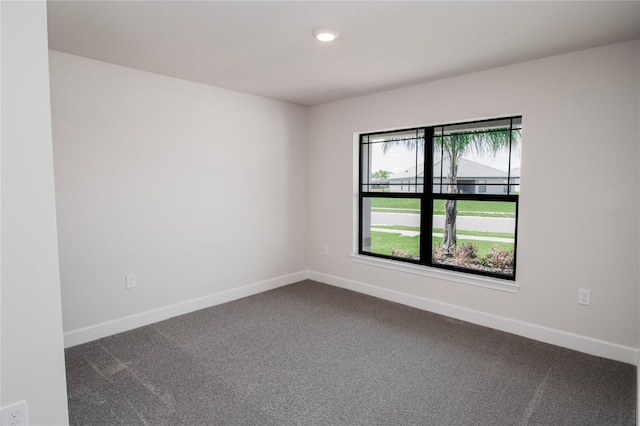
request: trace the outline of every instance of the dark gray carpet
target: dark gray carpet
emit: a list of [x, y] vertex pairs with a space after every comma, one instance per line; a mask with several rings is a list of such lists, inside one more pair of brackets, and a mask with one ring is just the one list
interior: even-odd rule
[[192, 425], [203, 424], [265, 425], [280, 424], [311, 425], [619, 425], [635, 423], [636, 367], [568, 350], [311, 281], [306, 281], [67, 349], [66, 360], [71, 424], [118, 425]]

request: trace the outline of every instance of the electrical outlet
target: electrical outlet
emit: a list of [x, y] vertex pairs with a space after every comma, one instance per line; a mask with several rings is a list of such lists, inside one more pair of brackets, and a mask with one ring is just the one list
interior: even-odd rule
[[1, 426], [28, 426], [27, 411], [27, 404], [24, 400], [19, 402], [2, 408], [1, 411]]
[[137, 287], [136, 274], [127, 274], [126, 277], [126, 289], [129, 289]]
[[578, 303], [581, 304], [586, 305], [590, 305], [590, 290], [584, 289], [579, 289], [579, 294]]
[[326, 244], [324, 247], [323, 245], [323, 254], [324, 256], [328, 256], [329, 254], [329, 248]]

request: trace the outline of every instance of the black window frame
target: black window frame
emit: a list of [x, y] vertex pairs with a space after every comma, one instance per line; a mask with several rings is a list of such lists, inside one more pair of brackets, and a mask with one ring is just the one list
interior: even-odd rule
[[[514, 145], [512, 139], [509, 144], [509, 165], [506, 178], [506, 183], [487, 183], [483, 185], [497, 187], [505, 185], [507, 189], [504, 194], [482, 193], [471, 194], [440, 192], [434, 192], [433, 154], [435, 129], [449, 126], [462, 125], [469, 125], [509, 120], [510, 124], [509, 130], [511, 138], [514, 130], [514, 120], [520, 120], [518, 129], [522, 130], [522, 116], [518, 115], [482, 120], [458, 122], [439, 125], [424, 126], [366, 133], [360, 134], [358, 140], [359, 163], [358, 186], [359, 199], [358, 212], [358, 254], [363, 255], [470, 274], [515, 281], [516, 275], [519, 205], [519, 192], [514, 191], [517, 185], [512, 184], [511, 169], [511, 151]], [[515, 203], [515, 215], [512, 275], [502, 274], [480, 269], [465, 268], [457, 266], [433, 262], [432, 236], [433, 232], [433, 207], [436, 200], [453, 200], [495, 201]], [[417, 136], [421, 131], [424, 139], [422, 193], [417, 190], [418, 182], [416, 173], [415, 192], [375, 192], [362, 190], [365, 186], [370, 189], [371, 183], [363, 181], [364, 173], [363, 164], [365, 157], [363, 153], [363, 146], [371, 144], [370, 140], [372, 136], [389, 134], [395, 132], [416, 132]], [[420, 204], [420, 236], [428, 235], [428, 238], [420, 238], [420, 254], [419, 259], [415, 259], [382, 254], [363, 250], [364, 211], [363, 207], [365, 198], [393, 198], [418, 199]], [[441, 183], [445, 177], [440, 176]], [[366, 144], [363, 138], [367, 138]]]

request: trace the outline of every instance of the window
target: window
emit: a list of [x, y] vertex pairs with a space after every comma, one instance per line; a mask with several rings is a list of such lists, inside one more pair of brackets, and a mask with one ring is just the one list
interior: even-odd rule
[[486, 193], [486, 182], [488, 181], [484, 180], [481, 179], [477, 181], [478, 183], [478, 192], [481, 193]]
[[[515, 281], [516, 261], [517, 220], [520, 178], [521, 116], [498, 119], [409, 129], [360, 135], [359, 230], [359, 254], [507, 279]], [[385, 186], [381, 188], [378, 181], [384, 175]]]

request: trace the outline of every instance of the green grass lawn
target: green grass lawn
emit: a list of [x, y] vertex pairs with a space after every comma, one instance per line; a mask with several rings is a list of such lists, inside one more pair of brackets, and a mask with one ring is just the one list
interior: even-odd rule
[[[420, 236], [410, 237], [389, 233], [375, 232], [375, 226], [371, 231], [372, 243], [371, 252], [381, 254], [390, 255], [391, 248], [401, 250], [412, 256], [419, 254]], [[458, 215], [467, 216], [515, 217], [515, 203], [505, 202], [475, 201], [461, 200], [457, 202]], [[371, 198], [372, 210], [380, 212], [411, 213], [416, 214], [420, 212], [420, 200], [414, 199]], [[513, 250], [514, 243], [497, 243], [490, 241], [469, 240], [464, 239], [464, 235], [509, 238], [515, 238], [512, 233], [495, 233], [476, 231], [457, 231], [459, 245], [470, 241], [478, 247], [478, 256], [482, 256], [490, 252], [493, 246], [497, 244], [498, 248], [502, 250]], [[434, 204], [434, 215], [444, 215], [444, 200], [436, 200]], [[380, 228], [419, 231], [418, 227], [384, 225]], [[442, 237], [432, 237], [432, 244], [441, 245]], [[433, 233], [442, 233], [443, 229], [434, 229]]]
[[[502, 217], [515, 217], [515, 203], [511, 202], [479, 201], [459, 200], [457, 203], [457, 211], [459, 216], [479, 216]], [[434, 215], [445, 215], [444, 204], [444, 200], [434, 200]]]
[[386, 255], [391, 255], [391, 248], [401, 250], [408, 253], [411, 257], [419, 254], [420, 236], [411, 237], [401, 236], [398, 234], [394, 234], [379, 232], [371, 231], [371, 252]]
[[[515, 238], [515, 235], [512, 233], [497, 233], [491, 232], [475, 231], [461, 230], [457, 230], [456, 235], [480, 236], [487, 237], [510, 238]], [[443, 233], [444, 229], [434, 228], [432, 233]]]
[[[515, 217], [515, 203], [509, 202], [483, 201], [478, 201], [460, 200], [457, 204], [458, 215], [463, 216], [479, 216], [502, 217]], [[420, 213], [420, 201], [417, 199], [371, 198], [371, 202], [372, 210], [380, 212], [415, 213]], [[434, 200], [434, 214], [439, 215], [444, 215], [444, 200]]]
[[[420, 236], [410, 237], [395, 234], [379, 232], [375, 232], [374, 228], [371, 233], [371, 239], [372, 243], [371, 252], [380, 254], [391, 255], [390, 248], [402, 250], [410, 255], [419, 255]], [[511, 243], [497, 243], [489, 241], [465, 240], [458, 231], [458, 236], [457, 243], [461, 244], [469, 242], [475, 244], [478, 248], [477, 256], [482, 256], [488, 254], [494, 245], [503, 250], [513, 250], [515, 244]], [[442, 237], [432, 237], [432, 244], [439, 246], [442, 242]]]
[[401, 230], [416, 231], [420, 231], [419, 227], [406, 226], [400, 225], [385, 225], [373, 226], [372, 224], [372, 229], [379, 228], [388, 229]]
[[420, 210], [420, 201], [417, 199], [391, 198], [372, 198], [371, 203], [372, 207], [377, 208], [384, 208], [399, 209], [397, 208], [412, 210]]

